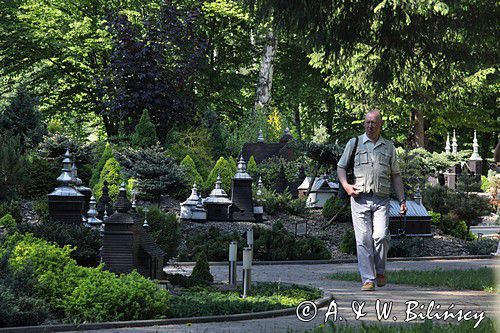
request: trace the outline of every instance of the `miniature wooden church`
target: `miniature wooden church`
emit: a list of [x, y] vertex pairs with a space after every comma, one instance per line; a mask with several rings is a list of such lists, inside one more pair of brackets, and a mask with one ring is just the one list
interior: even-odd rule
[[127, 197], [126, 190], [123, 182], [115, 206], [116, 212], [104, 221], [104, 231], [101, 258], [106, 269], [114, 273], [129, 273], [136, 269], [140, 274], [153, 279], [163, 279], [164, 253], [155, 242], [147, 230], [147, 222], [138, 214], [134, 212], [128, 212], [131, 208], [131, 204]]

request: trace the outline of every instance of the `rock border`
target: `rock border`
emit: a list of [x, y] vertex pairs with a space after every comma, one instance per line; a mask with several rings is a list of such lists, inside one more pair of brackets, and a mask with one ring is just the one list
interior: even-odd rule
[[[224, 322], [270, 318], [292, 315], [296, 313], [296, 307], [283, 309], [227, 315], [209, 316], [182, 318], [161, 319], [151, 320], [124, 321], [114, 322], [90, 323], [86, 323], [78, 325], [72, 324], [44, 325], [0, 328], [0, 333], [35, 333], [58, 332], [72, 331], [93, 330], [121, 328], [136, 327], [146, 327], [166, 325], [197, 323]], [[333, 299], [333, 293], [314, 301], [317, 308], [321, 308], [330, 303]]]

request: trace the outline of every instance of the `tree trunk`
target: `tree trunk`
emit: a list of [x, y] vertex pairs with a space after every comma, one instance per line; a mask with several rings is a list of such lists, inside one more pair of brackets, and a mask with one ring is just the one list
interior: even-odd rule
[[108, 116], [102, 115], [103, 121], [105, 128], [106, 133], [108, 137], [108, 138], [114, 136], [118, 135], [118, 131], [114, 123], [110, 120]]
[[424, 119], [424, 115], [423, 110], [419, 109], [415, 110], [414, 108], [411, 113], [411, 131], [412, 137], [410, 140], [410, 145], [415, 148], [425, 148], [425, 134]]
[[267, 106], [271, 99], [271, 95], [273, 74], [273, 65], [276, 53], [277, 45], [277, 40], [272, 30], [269, 30], [266, 38], [266, 42], [263, 55], [261, 61], [258, 82], [257, 82], [255, 99], [254, 110], [255, 116], [261, 110]]
[[333, 96], [327, 99], [326, 104], [327, 109], [325, 123], [326, 131], [328, 135], [328, 142], [332, 143], [334, 142], [333, 123], [333, 118], [335, 106], [335, 101]]
[[300, 140], [302, 140], [301, 125], [300, 108], [300, 104], [296, 106], [294, 110], [294, 124], [296, 128], [299, 139]]

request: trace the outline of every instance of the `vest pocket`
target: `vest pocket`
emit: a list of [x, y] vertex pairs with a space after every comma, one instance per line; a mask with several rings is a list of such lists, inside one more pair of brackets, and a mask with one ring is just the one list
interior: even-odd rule
[[390, 157], [392, 157], [384, 152], [382, 152], [378, 154], [379, 162], [382, 165], [388, 166], [390, 161]]
[[355, 157], [355, 165], [367, 164], [368, 162], [368, 155], [367, 151], [358, 151]]

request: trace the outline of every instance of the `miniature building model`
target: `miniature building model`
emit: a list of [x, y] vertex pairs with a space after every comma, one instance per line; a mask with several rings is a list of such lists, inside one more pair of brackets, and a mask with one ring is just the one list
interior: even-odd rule
[[469, 159], [468, 165], [471, 173], [476, 176], [479, 176], [479, 180], [482, 172], [482, 159], [480, 155], [479, 154], [478, 149], [479, 147], [477, 138], [476, 131], [474, 131], [473, 146], [473, 152]]
[[252, 185], [252, 178], [246, 171], [246, 164], [242, 155], [240, 158], [238, 165], [238, 171], [232, 179], [231, 198], [232, 202], [238, 209], [233, 212], [233, 219], [240, 221], [255, 221], [253, 210]]
[[69, 150], [67, 150], [64, 156], [62, 172], [57, 180], [61, 185], [48, 195], [49, 218], [54, 221], [58, 221], [62, 223], [75, 224], [82, 224], [82, 216], [85, 198], [85, 196], [72, 187], [73, 183], [73, 178], [71, 172], [72, 161], [71, 163]]
[[196, 185], [197, 184], [193, 184], [193, 186], [191, 194], [186, 200], [180, 204], [181, 206], [180, 218], [183, 219], [191, 219], [192, 217], [193, 211], [196, 207], [197, 206], [200, 199]]
[[109, 192], [108, 183], [105, 179], [104, 183], [103, 181], [102, 194], [97, 205], [97, 211], [98, 213], [97, 218], [103, 220], [105, 215], [109, 216], [113, 214], [114, 210], [113, 209], [113, 204], [110, 197], [109, 196]]
[[154, 241], [148, 232], [143, 226], [143, 221], [141, 216], [134, 212], [129, 212], [131, 204], [127, 198], [125, 186], [123, 183], [120, 189], [119, 196], [115, 205], [116, 212], [105, 221], [101, 258], [105, 268], [114, 273], [129, 273], [136, 269], [140, 274], [150, 278], [157, 279], [163, 278], [164, 253]]
[[207, 220], [227, 221], [232, 219], [232, 213], [231, 209], [232, 203], [223, 189], [222, 190], [221, 184], [222, 184], [220, 175], [218, 175], [215, 187], [211, 192], [209, 196], [203, 201], [207, 214]]
[[288, 142], [293, 139], [287, 127], [284, 134], [280, 139], [279, 143], [265, 143], [261, 130], [259, 134], [258, 142], [254, 143], [246, 143], [243, 145], [242, 152], [243, 157], [247, 162], [253, 155], [257, 164], [268, 158], [275, 156], [284, 158], [285, 160], [290, 161], [295, 160], [295, 155], [292, 149], [289, 147]]
[[[333, 196], [338, 194], [339, 188], [338, 183], [328, 182], [325, 175], [321, 177], [316, 177], [316, 178], [311, 188], [311, 190], [307, 199], [307, 206], [311, 208], [322, 208], [328, 199]], [[306, 194], [310, 184], [312, 177], [306, 177], [302, 183], [298, 188], [298, 193], [299, 197], [304, 197]]]
[[84, 186], [82, 181], [79, 177], [78, 179], [77, 167], [74, 161], [71, 170], [73, 182], [74, 185], [76, 190], [85, 196], [85, 200], [84, 205], [83, 212], [87, 212], [89, 210], [89, 206], [90, 200], [92, 196], [92, 190], [88, 187]]
[[87, 225], [94, 228], [98, 228], [102, 225], [102, 221], [96, 217], [98, 213], [96, 209], [96, 202], [94, 196], [92, 196], [90, 201], [89, 204], [89, 209], [87, 212], [86, 225]]
[[431, 217], [426, 209], [423, 205], [418, 187], [413, 200], [406, 200], [407, 210], [406, 216], [400, 216], [399, 212], [400, 206], [398, 200], [390, 200], [389, 223], [389, 228], [391, 235], [395, 236], [403, 234], [407, 236], [423, 236], [430, 237], [432, 236], [431, 229]]
[[289, 186], [286, 176], [283, 164], [281, 164], [280, 167], [279, 173], [275, 183], [273, 187], [273, 191], [274, 190], [278, 193], [284, 193], [285, 191]]

